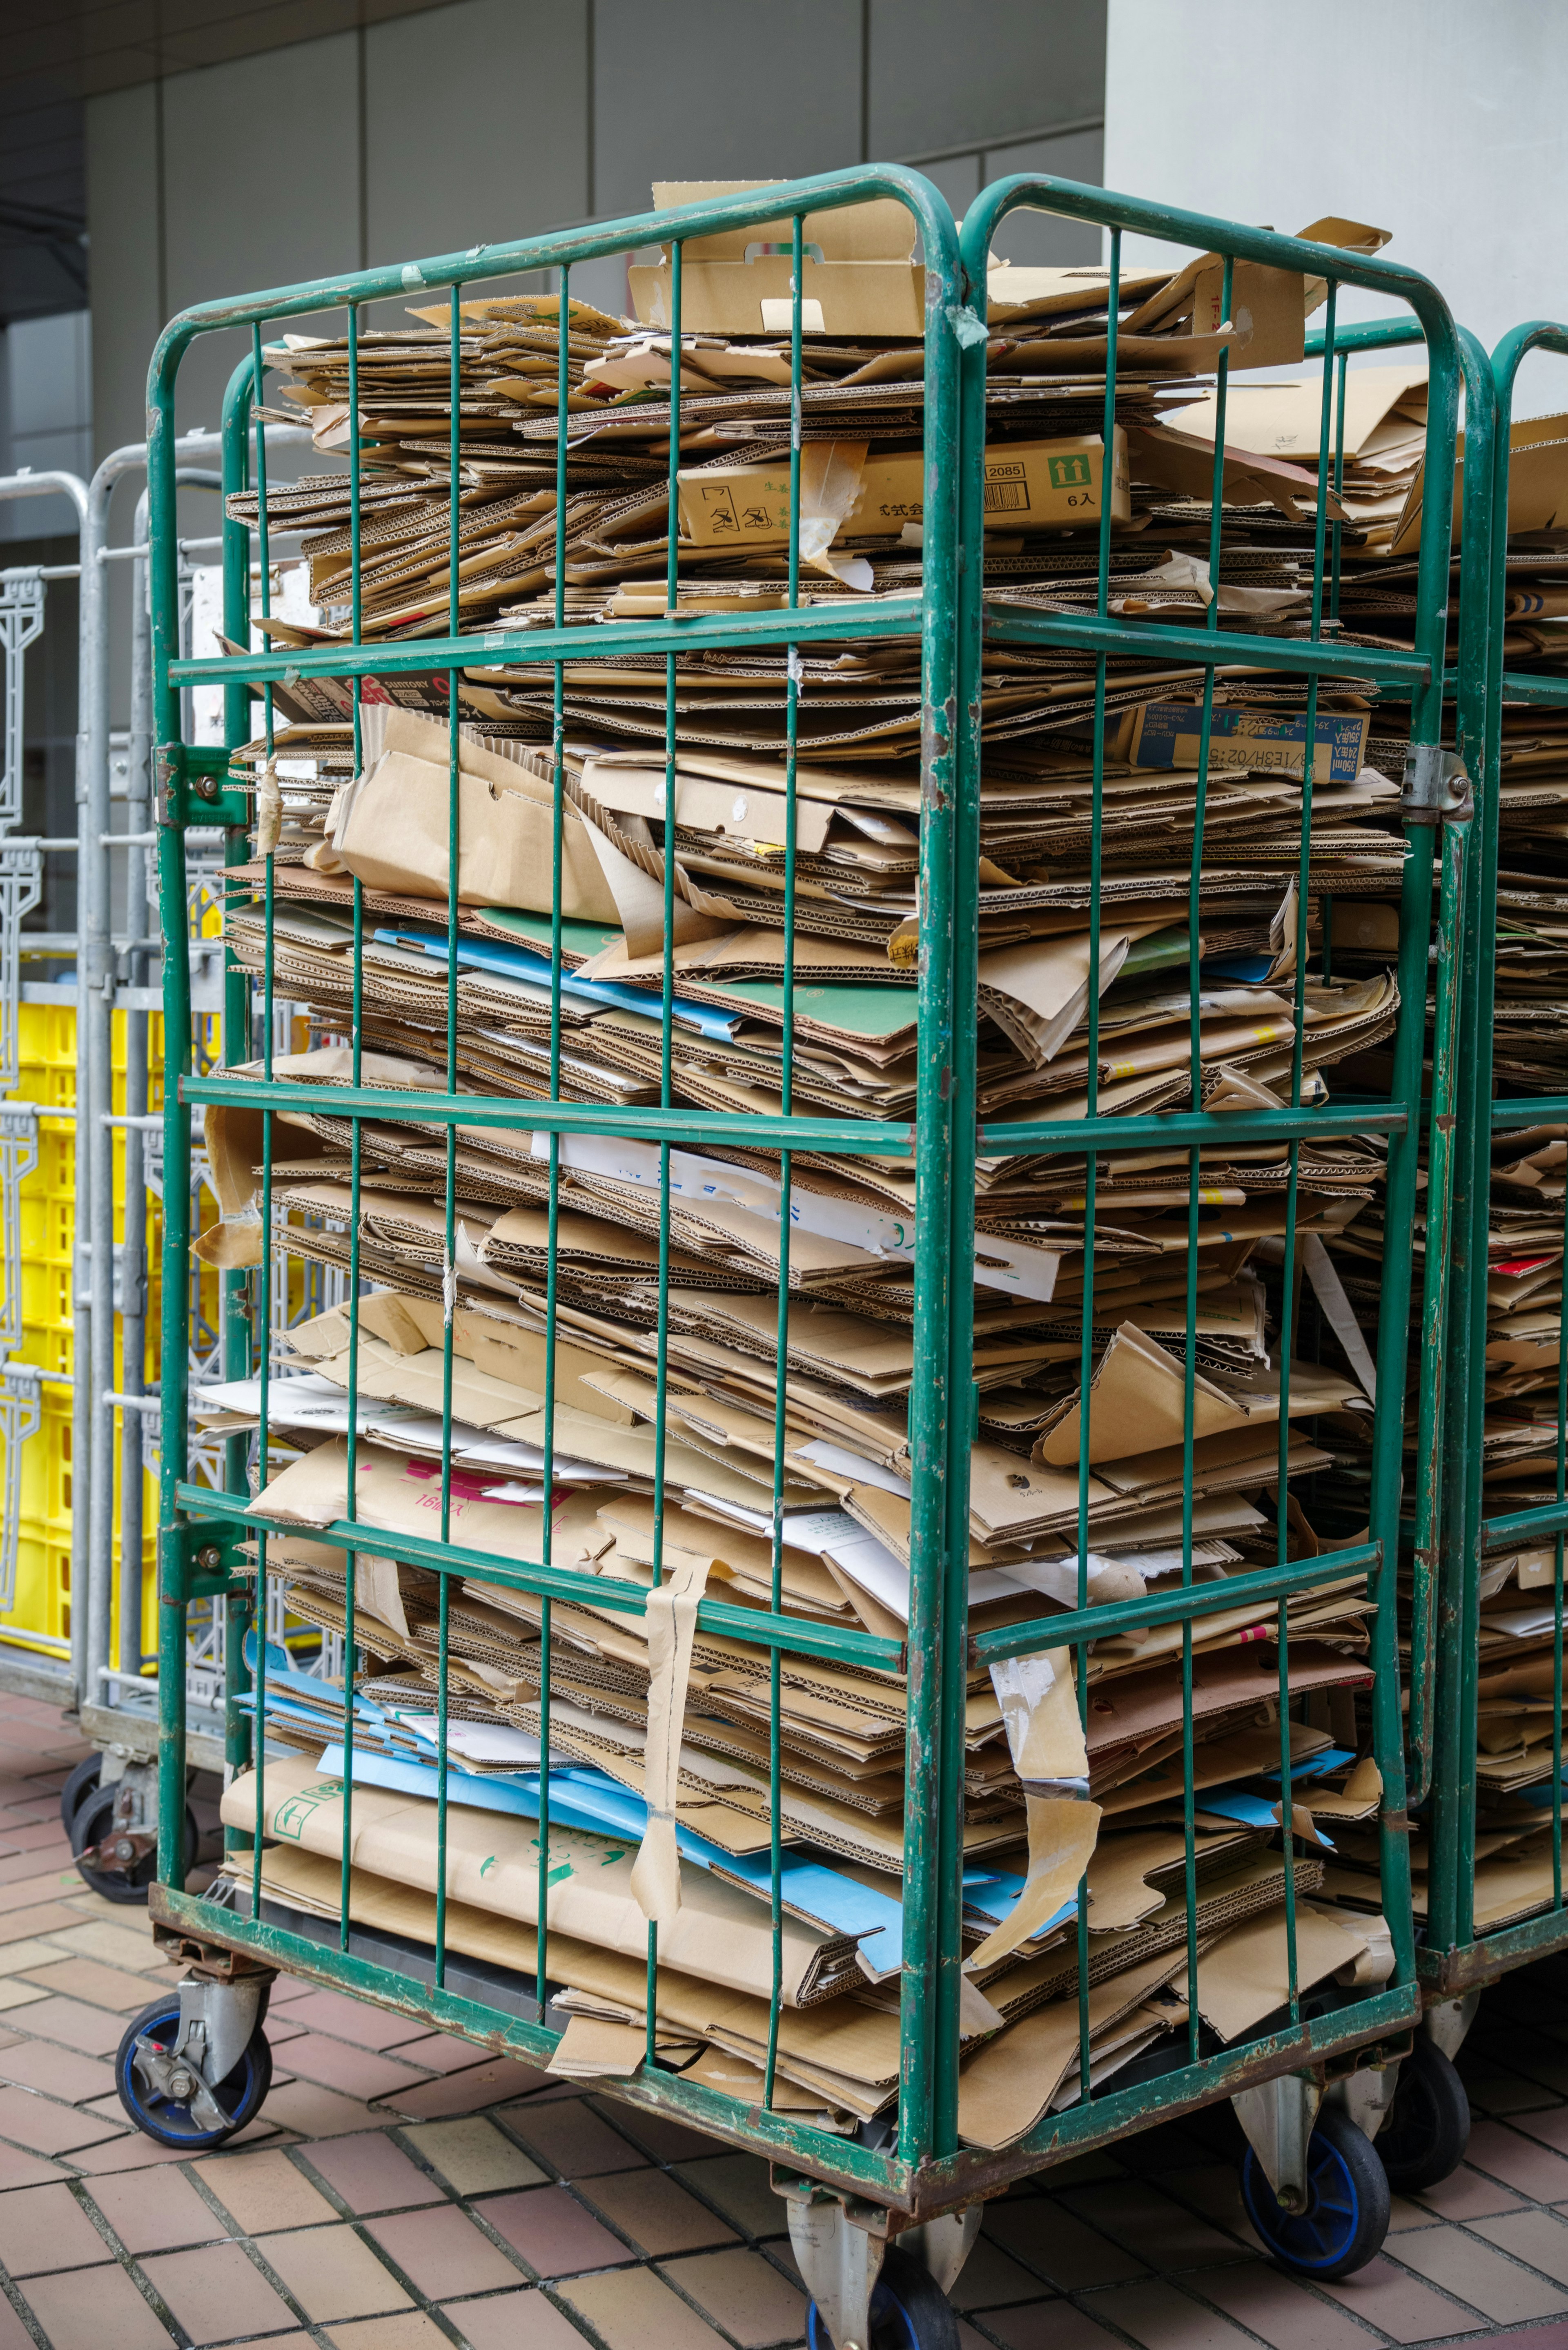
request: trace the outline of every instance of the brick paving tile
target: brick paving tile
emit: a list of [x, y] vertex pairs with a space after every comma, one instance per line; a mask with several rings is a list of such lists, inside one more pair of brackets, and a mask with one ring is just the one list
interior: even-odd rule
[[48, 1965], [27, 1970], [28, 1979], [50, 1992], [105, 2009], [122, 2017], [146, 2006], [158, 1989], [142, 1976], [121, 1968], [105, 1965], [90, 1956], [60, 1956]]
[[67, 2185], [57, 2184], [26, 2189], [0, 2199], [0, 2263], [13, 2278], [92, 2265], [113, 2259], [112, 2251]]
[[1262, 2246], [1247, 2218], [1241, 2194], [1238, 2171], [1232, 2163], [1200, 2165], [1187, 2172], [1162, 2176], [1159, 2184], [1175, 2200], [1198, 2212], [1227, 2236], [1235, 2238], [1243, 2248], [1261, 2252]]
[[1388, 2259], [1379, 2256], [1350, 2279], [1323, 2282], [1319, 2288], [1352, 2314], [1402, 2345], [1415, 2345], [1482, 2329], [1485, 2322], [1439, 2295]]
[[1070, 2304], [1056, 2299], [1023, 2307], [986, 2314], [983, 2323], [989, 2334], [995, 2336], [1008, 2350], [1107, 2350], [1120, 2339]]
[[[39, 1886], [44, 1864], [52, 1864], [50, 1874], [41, 1881], [54, 1890], [72, 1857], [68, 1842], [57, 1833], [50, 1844], [34, 1850], [14, 1853], [0, 1860], [0, 1885], [18, 1888]], [[30, 1897], [37, 1899], [37, 1892]]]
[[459, 2195], [471, 2195], [543, 2183], [546, 2173], [486, 2118], [476, 2116], [406, 2126], [400, 2134]]
[[450, 2350], [449, 2339], [430, 2316], [417, 2310], [397, 2314], [356, 2321], [332, 2326], [325, 2337], [337, 2350]]
[[306, 2138], [327, 2137], [375, 2127], [379, 2117], [360, 2101], [310, 2082], [292, 2082], [270, 2093], [265, 2110], [266, 2117], [276, 2125], [297, 2130]]
[[1428, 2281], [1478, 2310], [1495, 2324], [1504, 2324], [1556, 2314], [1568, 2307], [1568, 2296], [1558, 2285], [1529, 2272], [1483, 2245], [1470, 2231], [1445, 2227], [1400, 2238], [1394, 2257]]
[[125, 2017], [72, 1999], [46, 1992], [46, 1996], [32, 2006], [27, 2020], [27, 2032], [62, 2043], [86, 2054], [102, 2056], [117, 2049], [125, 2029]]
[[1522, 2208], [1521, 2196], [1464, 2163], [1447, 2179], [1423, 2191], [1413, 2200], [1442, 2219], [1464, 2222]]
[[[6, 1980], [0, 1982], [0, 2012], [6, 2012], [34, 2004], [49, 1995], [25, 1980]], [[7, 2038], [15, 2036], [7, 2033]]]
[[[169, 2166], [184, 2158], [180, 2149], [161, 2147], [129, 2127], [119, 2137], [71, 2153], [69, 2158], [75, 2168], [89, 2177], [114, 2174], [149, 2168]], [[251, 2127], [265, 2129], [265, 2123]], [[246, 2132], [236, 2143], [243, 2144]]]
[[587, 2178], [639, 2166], [648, 2158], [581, 2099], [570, 2099], [509, 2113], [509, 2125], [527, 2146], [564, 2178]]
[[144, 2273], [195, 2345], [204, 2345], [289, 2327], [296, 2323], [287, 2306], [238, 2244], [230, 2242], [155, 2256], [140, 2262]]
[[966, 2311], [987, 2310], [1039, 2298], [1041, 2282], [986, 2238], [977, 2240], [949, 2294], [955, 2307]]
[[61, 2166], [10, 2147], [0, 2145], [0, 2197], [11, 2190], [67, 2178], [69, 2175]]
[[650, 2270], [636, 2269], [623, 2272], [582, 2277], [561, 2288], [562, 2297], [579, 2312], [610, 2350], [722, 2350], [722, 2337]]
[[281, 2149], [249, 2152], [224, 2151], [193, 2164], [193, 2174], [232, 2218], [240, 2230], [252, 2233], [334, 2220], [338, 2216], [333, 2205]]
[[1568, 2284], [1568, 2223], [1554, 2214], [1536, 2210], [1523, 2210], [1494, 2218], [1478, 2220], [1469, 2223], [1473, 2231], [1511, 2257], [1539, 2270], [1561, 2284]]
[[357, 2217], [445, 2200], [440, 2187], [418, 2168], [412, 2160], [382, 2132], [372, 2132], [338, 2137], [304, 2152], [304, 2159]]
[[537, 2069], [513, 2058], [493, 2058], [479, 2065], [435, 2078], [389, 2095], [384, 2100], [400, 2115], [415, 2121], [469, 2114], [515, 2098], [546, 2079]]
[[1514, 2116], [1514, 2126], [1531, 2137], [1559, 2151], [1568, 2151], [1568, 2129], [1563, 2126], [1568, 2118], [1568, 2109], [1560, 2106]]
[[1249, 2350], [1247, 2335], [1229, 2319], [1199, 2305], [1171, 2282], [1158, 2279], [1116, 2288], [1094, 2297], [1094, 2308], [1147, 2350]]
[[377, 2257], [375, 2251], [348, 2224], [265, 2236], [255, 2240], [257, 2250], [313, 2323], [335, 2322], [413, 2308], [411, 2297]]
[[441, 2033], [425, 2033], [395, 2045], [399, 2060], [433, 2074], [452, 2074], [495, 2061], [492, 2052], [474, 2041]]
[[112, 2064], [41, 2042], [23, 2042], [0, 2052], [0, 2080], [71, 2102], [114, 2094], [114, 2073]]
[[138, 2255], [210, 2242], [231, 2233], [224, 2222], [179, 2170], [145, 2168], [95, 2180], [88, 2191], [129, 2252]]
[[[583, 2350], [585, 2336], [536, 2287], [483, 2298], [444, 2303], [442, 2313], [470, 2350]], [[9, 2350], [1, 2339], [0, 2350]]]
[[769, 2182], [770, 2167], [765, 2158], [733, 2150], [677, 2166], [677, 2173], [747, 2235], [764, 2238], [787, 2234], [787, 2206], [784, 2198], [774, 2193]]
[[444, 2206], [379, 2218], [366, 2224], [368, 2231], [427, 2299], [437, 2300], [457, 2293], [517, 2283], [517, 2267], [457, 2207]]
[[981, 2231], [1046, 2281], [1065, 2292], [1125, 2282], [1147, 2272], [1144, 2264], [1072, 2214], [1043, 2198], [990, 2207]]
[[8, 1818], [0, 1825], [0, 1835], [10, 1849], [20, 1852], [36, 1852], [43, 1846], [57, 1848], [62, 1840], [57, 1807], [52, 1818], [34, 1823], [25, 1823]]
[[1544, 2100], [1542, 2086], [1508, 2066], [1471, 2066], [1464, 2068], [1463, 2076], [1473, 2112], [1511, 2117], [1540, 2106]]
[[16, 2087], [0, 2087], [0, 2135], [32, 2151], [48, 2155], [60, 2155], [104, 2139], [110, 2135], [111, 2126], [97, 2116], [84, 2116], [74, 2109]]
[[55, 2350], [170, 2350], [171, 2336], [128, 2274], [119, 2268], [112, 2266], [83, 2270], [30, 2281], [22, 2293]]
[[659, 2162], [669, 2164], [722, 2152], [722, 2143], [705, 2133], [694, 2130], [670, 2116], [606, 2100], [605, 2116], [620, 2130]]
[[1278, 2350], [1366, 2350], [1368, 2336], [1363, 2328], [1300, 2283], [1262, 2262], [1253, 2262], [1199, 2272], [1182, 2280], [1191, 2292], [1218, 2305], [1229, 2316]]
[[1517, 2130], [1485, 2118], [1473, 2123], [1467, 2156], [1468, 2163], [1535, 2200], [1568, 2200], [1568, 2160]]
[[1240, 2249], [1220, 2231], [1206, 2224], [1153, 2186], [1143, 2181], [1111, 2181], [1067, 2190], [1062, 2199], [1070, 2210], [1157, 2269], [1187, 2268], [1207, 2262], [1242, 2257]]
[[26, 1901], [9, 1902], [4, 1896], [11, 1887], [0, 1892], [0, 1945], [5, 1945], [49, 1932], [55, 1926], [67, 1927], [81, 1922], [76, 1909], [62, 1900], [36, 1894]]
[[647, 2168], [634, 2171], [606, 2175], [587, 2180], [579, 2189], [580, 2196], [644, 2253], [655, 2257], [736, 2242], [736, 2232], [664, 2170]]
[[401, 2089], [414, 2087], [422, 2076], [387, 2056], [316, 2033], [306, 2033], [287, 2042], [286, 2071], [296, 2077], [365, 2101], [389, 2096]]
[[660, 2273], [746, 2350], [766, 2350], [766, 2345], [798, 2342], [805, 2336], [807, 2298], [794, 2283], [780, 2274], [760, 2252], [742, 2247], [660, 2262]]
[[331, 1990], [310, 1986], [303, 1996], [291, 2003], [290, 2020], [308, 2031], [327, 2033], [369, 2050], [380, 2051], [429, 2034], [426, 2025]]
[[100, 1919], [87, 1919], [49, 1936], [51, 1946], [71, 1956], [95, 1960], [106, 1966], [134, 1974], [147, 1972], [155, 1963], [161, 1971], [168, 1966], [145, 1934]]
[[487, 2225], [510, 2243], [536, 2275], [554, 2278], [631, 2261], [635, 2256], [562, 2187], [546, 2187], [487, 2199], [481, 2208]]

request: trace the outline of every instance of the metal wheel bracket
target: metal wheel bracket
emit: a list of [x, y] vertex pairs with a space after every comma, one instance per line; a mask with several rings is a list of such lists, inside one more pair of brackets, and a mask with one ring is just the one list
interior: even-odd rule
[[1451, 2063], [1456, 2058], [1473, 2023], [1480, 2006], [1480, 1990], [1474, 1989], [1458, 1997], [1435, 2002], [1426, 2007], [1420, 2027]]
[[950, 2293], [976, 2241], [983, 2216], [984, 2203], [975, 2202], [900, 2232], [895, 2240], [899, 2249], [919, 2262], [944, 2293]]
[[1368, 2139], [1375, 2139], [1392, 2112], [1402, 2059], [1395, 2058], [1379, 2065], [1368, 2065], [1333, 2083], [1325, 2094], [1324, 2102], [1338, 2106]]
[[145, 2034], [138, 2038], [133, 2063], [138, 2076], [146, 2090], [187, 2106], [193, 2121], [205, 2129], [227, 2128], [231, 2119], [214, 2093], [241, 2061], [256, 2028], [266, 1979], [255, 1974], [229, 1983], [193, 1974], [179, 1982], [180, 2027], [173, 2047], [164, 2050]]
[[1293, 2213], [1306, 2207], [1307, 2149], [1324, 2089], [1316, 2079], [1303, 2074], [1287, 2074], [1235, 2094], [1231, 2101], [1237, 2118], [1282, 2208]]
[[791, 2241], [810, 2297], [822, 2317], [836, 2350], [868, 2350], [870, 2305], [888, 2245], [888, 2213], [881, 2207], [846, 2200], [805, 2179], [776, 2187], [786, 2198]]

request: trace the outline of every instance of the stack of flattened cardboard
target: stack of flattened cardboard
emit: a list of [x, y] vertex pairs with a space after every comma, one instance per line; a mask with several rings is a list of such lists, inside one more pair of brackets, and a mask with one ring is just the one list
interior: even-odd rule
[[[448, 1933], [453, 1947], [526, 1972], [536, 1962], [537, 1822], [548, 1737], [552, 1883], [546, 1960], [569, 2072], [623, 2074], [641, 2060], [649, 1919], [659, 1924], [660, 2056], [753, 2103], [771, 1990], [770, 1650], [744, 1637], [777, 1602], [805, 1627], [867, 1630], [890, 1644], [880, 1668], [784, 1655], [778, 1693], [785, 1947], [779, 2094], [794, 2109], [853, 2130], [897, 2098], [914, 1380], [913, 1170], [907, 1158], [731, 1147], [669, 1152], [668, 1318], [659, 1341], [661, 1166], [657, 1146], [565, 1135], [559, 1142], [552, 1362], [549, 1146], [526, 1105], [550, 1096], [552, 671], [480, 661], [465, 674], [459, 743], [459, 858], [448, 862], [449, 733], [434, 704], [364, 703], [358, 771], [333, 710], [303, 709], [239, 773], [276, 772], [272, 979], [310, 1022], [309, 1047], [271, 1064], [310, 1106], [272, 1119], [273, 1250], [344, 1268], [355, 1240], [367, 1295], [289, 1333], [296, 1373], [272, 1378], [266, 1570], [296, 1616], [342, 1630], [347, 1555], [329, 1530], [351, 1515], [378, 1548], [359, 1551], [353, 1691], [302, 1692], [286, 1665], [262, 1699], [267, 1898], [335, 1913], [351, 1767], [354, 1916], [428, 1939], [434, 1929], [438, 1578], [408, 1553], [444, 1524], [474, 1562], [450, 1598]], [[791, 667], [778, 646], [678, 657], [674, 808], [667, 806], [664, 656], [618, 652], [616, 624], [663, 612], [672, 518], [683, 613], [788, 601], [789, 224], [686, 248], [678, 513], [667, 489], [673, 367], [668, 265], [632, 273], [637, 326], [573, 314], [564, 417], [546, 373], [556, 312], [463, 306], [462, 464], [535, 466], [528, 561], [459, 614], [550, 621], [556, 450], [568, 441], [567, 599], [606, 651], [566, 666], [561, 866], [560, 1096], [597, 1105], [659, 1101], [666, 1045], [676, 1101], [777, 1112], [793, 1016], [793, 1102], [827, 1117], [907, 1119], [915, 1105], [920, 682], [913, 639], [856, 639], [853, 611], [920, 587], [922, 352], [908, 217], [896, 205], [808, 221], [800, 556], [802, 598], [832, 599], [847, 636]], [[1148, 654], [1110, 662], [1098, 967], [1090, 955], [1094, 661], [1074, 650], [986, 653], [981, 788], [981, 1115], [1082, 1118], [1092, 993], [1100, 1114], [1192, 1103], [1191, 1013], [1199, 1013], [1199, 1103], [1266, 1107], [1287, 1099], [1298, 1050], [1308, 1102], [1392, 1032], [1397, 993], [1387, 969], [1298, 972], [1304, 693], [1272, 671], [1222, 677], [1199, 874], [1200, 994], [1189, 988], [1201, 672]], [[972, 1631], [1208, 1581], [1322, 1547], [1296, 1497], [1281, 1490], [1278, 1279], [1293, 1172], [1283, 1146], [1020, 1154], [980, 1161], [968, 1612]], [[1085, 1867], [1094, 2082], [1187, 2045], [1181, 1631], [1176, 1624], [969, 1674], [961, 2131], [1005, 2144], [1080, 2091], [1076, 1890]], [[1190, 618], [1219, 599], [1222, 627], [1295, 629], [1316, 473], [1228, 457], [1220, 581], [1206, 548], [1210, 473], [1160, 416], [1205, 390], [1205, 370], [1297, 357], [1314, 294], [1293, 279], [1220, 317], [1206, 265], [1121, 288], [1116, 442], [1106, 487], [1103, 275], [992, 273], [987, 591], [1049, 609], [1093, 603], [1102, 498], [1110, 497], [1114, 604], [1132, 619]], [[1206, 2045], [1244, 2036], [1283, 2002], [1286, 1832], [1302, 1897], [1296, 1980], [1364, 1984], [1386, 1971], [1386, 1936], [1320, 1899], [1327, 1856], [1377, 1806], [1355, 1693], [1366, 1686], [1365, 1592], [1356, 1583], [1298, 1595], [1284, 1617], [1291, 1721], [1278, 1721], [1280, 1618], [1272, 1603], [1221, 1608], [1194, 1623], [1198, 1988]], [[1313, 759], [1309, 891], [1358, 901], [1397, 895], [1404, 849], [1356, 690], [1322, 695]], [[448, 348], [448, 313], [360, 379], [367, 479], [392, 499], [422, 465], [421, 614], [377, 605], [389, 631], [446, 626], [434, 511], [451, 408], [417, 386]], [[222, 1218], [199, 1241], [209, 1263], [259, 1262], [260, 1112], [213, 1110], [206, 1138]], [[1294, 1202], [1303, 1245], [1376, 1215], [1383, 1162], [1374, 1143], [1303, 1145]], [[1284, 1473], [1329, 1470], [1316, 1429], [1366, 1424], [1367, 1387], [1352, 1348], [1291, 1364]], [[399, 1114], [399, 1094], [444, 1087], [450, 990], [459, 1092], [517, 1100], [515, 1125], [459, 1125], [450, 1250], [439, 1132]], [[362, 891], [359, 1081], [385, 1097], [361, 1131], [357, 1235], [349, 1129], [333, 1095], [351, 1079], [355, 888]], [[786, 680], [800, 681], [793, 1001], [784, 995]], [[311, 554], [325, 632], [348, 624], [342, 532]], [[330, 437], [344, 352], [289, 360]], [[540, 1556], [550, 1512], [552, 1563], [585, 1578], [544, 1603], [504, 1577]], [[215, 1430], [254, 1426], [254, 1382], [202, 1391]], [[235, 876], [227, 938], [259, 973], [269, 951]], [[1195, 1391], [1191, 1543], [1184, 1556], [1185, 1393]], [[507, 336], [540, 363], [495, 388]], [[252, 1825], [257, 1790], [241, 1779], [225, 1798]]]

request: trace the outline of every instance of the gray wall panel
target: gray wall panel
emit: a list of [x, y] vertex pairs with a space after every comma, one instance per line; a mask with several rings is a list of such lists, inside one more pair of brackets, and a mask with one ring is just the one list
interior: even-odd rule
[[981, 145], [1051, 123], [1099, 115], [1103, 109], [1106, 43], [1106, 0], [971, 0], [956, 8], [950, 0], [870, 0], [869, 144], [874, 157], [902, 157], [966, 144]]
[[157, 92], [147, 84], [87, 100], [88, 198], [91, 235], [92, 365], [94, 441], [97, 457], [144, 433], [144, 386], [147, 360], [159, 328], [159, 219], [156, 140]]
[[858, 160], [860, 149], [860, 11], [840, 0], [777, 0], [766, 9], [737, 9], [731, 0], [664, 0], [655, 8], [641, 0], [597, 0], [595, 52], [596, 129], [596, 213], [608, 217], [648, 209], [653, 180], [794, 176], [839, 167]]

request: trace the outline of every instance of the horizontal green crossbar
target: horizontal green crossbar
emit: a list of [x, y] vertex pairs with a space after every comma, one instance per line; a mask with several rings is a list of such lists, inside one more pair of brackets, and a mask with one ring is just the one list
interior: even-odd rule
[[[395, 1555], [439, 1573], [472, 1575], [555, 1599], [630, 1615], [646, 1614], [645, 1590], [570, 1569], [507, 1561], [487, 1552], [389, 1530], [352, 1519], [339, 1519], [324, 1527], [304, 1526], [260, 1513], [239, 1497], [202, 1485], [180, 1482], [174, 1490], [178, 1507], [194, 1518], [244, 1525], [258, 1533], [278, 1536], [305, 1535], [370, 1555]], [[722, 1636], [892, 1673], [904, 1669], [904, 1644], [873, 1634], [704, 1598], [697, 1617], [702, 1628]]]
[[1568, 680], [1560, 675], [1532, 675], [1506, 673], [1501, 680], [1501, 697], [1504, 702], [1521, 702], [1552, 707], [1568, 703]]
[[182, 1078], [180, 1097], [188, 1104], [295, 1111], [317, 1116], [369, 1117], [383, 1120], [600, 1135], [693, 1145], [742, 1140], [755, 1146], [907, 1157], [914, 1150], [914, 1128], [907, 1123], [712, 1112], [691, 1109], [550, 1102], [521, 1097], [465, 1096], [306, 1085], [216, 1076]]
[[1568, 1119], [1568, 1097], [1538, 1096], [1494, 1100], [1490, 1105], [1491, 1126], [1499, 1131], [1532, 1127], [1539, 1123], [1558, 1123]]
[[1523, 1543], [1553, 1538], [1557, 1534], [1568, 1532], [1568, 1501], [1542, 1504], [1535, 1507], [1483, 1520], [1480, 1532], [1483, 1551], [1489, 1554]]
[[[920, 599], [913, 596], [885, 602], [835, 598], [830, 605], [638, 622], [595, 623], [560, 629], [495, 630], [392, 640], [379, 639], [221, 658], [171, 660], [167, 667], [171, 684], [235, 685], [323, 677], [418, 673], [606, 658], [610, 655], [681, 653], [709, 641], [732, 646], [792, 643], [799, 647], [852, 637], [920, 639], [923, 616]], [[662, 756], [661, 743], [649, 756]]]
[[1092, 1148], [1139, 1149], [1151, 1142], [1176, 1147], [1213, 1143], [1221, 1147], [1250, 1142], [1282, 1143], [1368, 1133], [1400, 1134], [1407, 1128], [1405, 1108], [1361, 1106], [1347, 1108], [1194, 1113], [981, 1125], [977, 1133], [981, 1155], [1013, 1154], [1028, 1150], [1063, 1152]]
[[1290, 1565], [1183, 1587], [1179, 1591], [1107, 1604], [1050, 1617], [1032, 1625], [1013, 1625], [976, 1635], [970, 1644], [976, 1661], [981, 1665], [1077, 1641], [1108, 1638], [1123, 1632], [1220, 1613], [1254, 1605], [1261, 1607], [1352, 1575], [1370, 1574], [1382, 1564], [1382, 1544], [1369, 1543]]
[[[1269, 638], [1149, 623], [1124, 622], [990, 604], [985, 608], [984, 634], [988, 641], [1073, 647], [1096, 653], [1168, 659], [1204, 667], [1281, 670], [1308, 674], [1347, 675], [1410, 688], [1429, 682], [1430, 665], [1419, 655], [1385, 652], [1341, 644], [1333, 637], [1317, 640]], [[224, 664], [190, 665], [208, 675]]]

